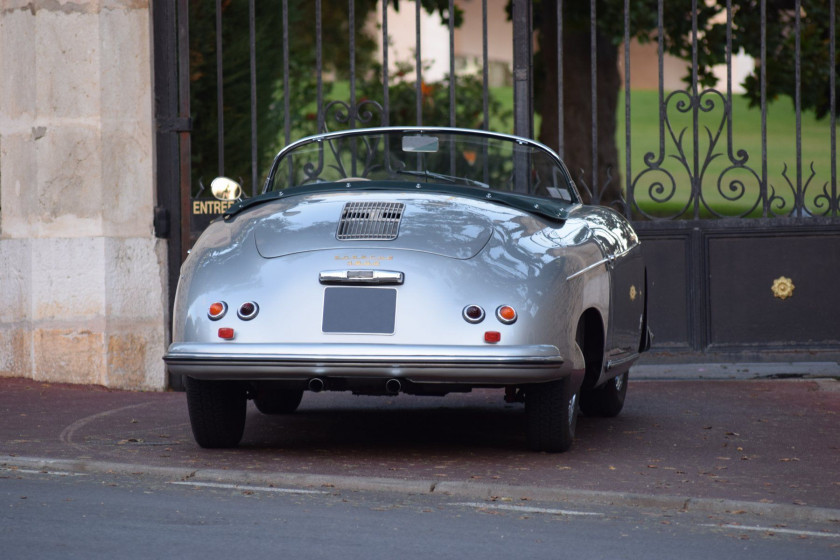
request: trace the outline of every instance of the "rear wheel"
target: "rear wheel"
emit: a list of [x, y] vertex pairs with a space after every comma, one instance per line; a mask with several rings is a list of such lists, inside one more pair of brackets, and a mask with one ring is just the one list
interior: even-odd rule
[[270, 415], [279, 414], [289, 414], [294, 412], [298, 407], [302, 399], [303, 394], [303, 390], [285, 389], [270, 389], [258, 388], [254, 397], [254, 402], [257, 408], [261, 413]]
[[525, 401], [528, 446], [534, 451], [561, 452], [568, 450], [572, 444], [577, 421], [579, 393], [578, 389], [573, 387], [573, 381], [570, 377], [560, 380], [531, 386], [526, 390]]
[[600, 387], [588, 390], [582, 393], [580, 405], [583, 412], [588, 416], [613, 417], [617, 416], [622, 410], [626, 394], [629, 376], [628, 372], [625, 373], [612, 379]]
[[185, 381], [189, 416], [194, 437], [199, 446], [206, 448], [227, 448], [237, 446], [243, 436], [246, 412], [246, 387], [243, 383], [234, 381], [208, 381], [187, 377]]

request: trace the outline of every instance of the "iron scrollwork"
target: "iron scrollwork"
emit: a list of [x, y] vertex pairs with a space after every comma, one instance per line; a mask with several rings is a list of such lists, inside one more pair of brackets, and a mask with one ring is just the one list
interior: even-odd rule
[[[749, 156], [743, 149], [733, 153], [731, 104], [724, 94], [714, 89], [708, 89], [696, 95], [686, 90], [673, 91], [663, 102], [660, 112], [660, 138], [659, 153], [649, 152], [643, 158], [646, 168], [634, 177], [631, 183], [630, 194], [632, 209], [648, 219], [655, 220], [708, 216], [720, 218], [749, 216], [762, 206], [765, 189], [760, 175], [748, 165]], [[710, 201], [704, 183], [712, 163], [720, 157], [726, 157], [729, 163], [714, 180], [721, 203]], [[664, 165], [666, 158], [675, 160], [687, 177], [691, 189], [687, 193], [679, 188], [677, 176]], [[680, 115], [689, 115], [692, 123], [678, 128], [673, 121], [672, 108]], [[713, 116], [720, 104], [721, 116], [710, 125], [700, 126], [701, 115]], [[726, 130], [727, 147], [725, 153], [717, 149]], [[666, 146], [666, 139], [677, 150], [670, 154]], [[649, 202], [647, 205], [639, 193], [644, 193]], [[733, 212], [725, 212], [728, 207]]]
[[[660, 108], [660, 137], [658, 153], [648, 152], [643, 156], [644, 168], [629, 181], [628, 200], [634, 213], [649, 220], [667, 220], [688, 218], [805, 217], [814, 215], [831, 216], [840, 211], [840, 201], [834, 189], [827, 181], [818, 192], [814, 189], [816, 173], [814, 162], [809, 163], [807, 176], [802, 178], [801, 167], [794, 178], [790, 178], [788, 163], [783, 163], [781, 174], [785, 185], [782, 193], [766, 178], [765, 171], [760, 172], [748, 165], [749, 155], [745, 150], [734, 150], [731, 98], [716, 89], [707, 89], [697, 94], [685, 89], [672, 92], [664, 99]], [[728, 164], [718, 172], [714, 170], [713, 164], [718, 164], [723, 157]], [[669, 159], [678, 163], [679, 172], [665, 165]], [[681, 188], [681, 176], [685, 176], [689, 189]], [[679, 123], [681, 117], [690, 119], [689, 124]]]

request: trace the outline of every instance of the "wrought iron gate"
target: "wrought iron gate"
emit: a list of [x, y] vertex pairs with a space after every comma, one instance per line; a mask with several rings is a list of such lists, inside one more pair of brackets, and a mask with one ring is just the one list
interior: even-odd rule
[[[237, 0], [233, 2], [180, 0], [154, 3], [158, 177], [157, 235], [170, 239], [170, 290], [173, 295], [180, 262], [198, 232], [224, 208], [203, 193], [204, 180], [234, 169], [251, 195], [256, 194], [270, 154], [302, 133], [328, 129], [402, 123], [490, 127], [497, 113], [512, 133], [535, 138], [535, 113], [542, 117], [539, 138], [573, 160], [576, 182], [593, 202], [608, 204], [632, 218], [644, 242], [651, 289], [651, 324], [657, 338], [650, 359], [662, 361], [836, 361], [840, 356], [840, 292], [834, 287], [840, 275], [840, 196], [837, 185], [835, 0], [792, 0], [783, 6], [764, 0], [728, 0], [712, 5], [702, 0], [592, 0], [588, 2], [511, 0], [486, 1], [438, 1], [448, 41], [448, 77], [435, 84], [426, 79], [421, 2], [401, 2], [401, 11], [415, 14], [414, 28], [395, 28], [389, 0]], [[488, 32], [489, 24], [510, 19], [508, 72], [513, 101], [512, 122], [505, 122], [490, 80], [489, 47], [502, 39]], [[782, 142], [793, 147], [793, 160], [780, 161], [773, 153], [780, 137], [767, 126], [781, 73], [788, 73], [794, 130]], [[752, 49], [758, 66], [749, 85], [761, 124], [741, 125], [736, 107], [743, 108], [733, 75], [738, 47]], [[386, 45], [394, 34], [413, 34], [415, 50], [412, 61], [393, 61], [389, 48], [370, 48], [371, 41]], [[456, 36], [469, 26], [477, 30], [482, 52], [471, 61], [456, 56]], [[655, 100], [654, 126], [639, 134], [638, 96]], [[685, 83], [673, 86], [667, 53], [679, 51], [687, 62]], [[637, 71], [656, 66], [650, 93], [639, 93], [632, 83]], [[711, 86], [708, 66], [715, 58], [723, 63], [723, 90]], [[825, 116], [817, 132], [804, 126], [810, 105]], [[647, 58], [632, 59], [637, 44], [650, 40], [656, 47]], [[751, 152], [738, 145], [745, 129], [758, 138]], [[819, 161], [805, 147], [816, 142], [822, 149]], [[379, 23], [376, 34], [364, 26], [371, 17]], [[429, 114], [429, 100], [445, 110]], [[475, 66], [472, 76], [459, 67]]]

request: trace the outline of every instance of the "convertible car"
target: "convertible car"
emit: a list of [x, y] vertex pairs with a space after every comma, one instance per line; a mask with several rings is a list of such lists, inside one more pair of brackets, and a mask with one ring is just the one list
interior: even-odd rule
[[578, 414], [616, 416], [624, 404], [630, 366], [649, 345], [646, 273], [637, 234], [623, 217], [608, 208], [584, 205], [564, 164], [548, 147], [528, 139], [468, 129], [388, 127], [321, 134], [292, 143], [276, 155], [262, 194], [242, 200], [238, 183], [218, 177], [211, 187], [217, 198], [237, 201], [203, 232], [183, 265], [174, 308], [172, 341], [164, 359], [171, 373], [184, 375], [192, 432], [200, 447], [236, 447], [243, 436], [248, 398], [262, 414], [288, 414], [297, 408], [305, 391], [346, 391], [366, 395], [436, 395], [496, 387], [508, 402], [524, 402], [528, 447], [538, 451], [563, 452], [572, 444]]

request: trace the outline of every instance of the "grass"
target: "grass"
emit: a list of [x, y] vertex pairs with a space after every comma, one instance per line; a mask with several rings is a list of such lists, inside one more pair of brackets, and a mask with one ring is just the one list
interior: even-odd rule
[[[767, 111], [767, 185], [765, 194], [761, 188], [762, 165], [761, 111], [759, 107], [749, 107], [746, 99], [734, 94], [732, 101], [732, 145], [728, 144], [724, 97], [707, 94], [700, 101], [709, 102], [708, 111], [698, 111], [698, 163], [694, 161], [692, 111], [679, 111], [677, 101], [687, 101], [687, 95], [674, 95], [668, 103], [667, 118], [671, 131], [665, 126], [664, 154], [660, 154], [660, 121], [658, 91], [638, 90], [631, 94], [631, 170], [630, 174], [635, 200], [647, 214], [662, 217], [693, 217], [694, 207], [690, 201], [692, 179], [701, 185], [702, 200], [700, 216], [710, 216], [707, 207], [722, 216], [762, 216], [765, 200], [773, 199], [772, 213], [788, 215], [793, 209], [796, 192], [803, 192], [804, 207], [816, 214], [824, 212], [825, 206], [819, 207], [824, 189], [831, 194], [830, 119], [817, 120], [813, 112], [802, 112], [801, 117], [801, 180], [797, 180], [796, 118], [792, 100], [784, 97], [769, 103]], [[626, 188], [625, 112], [623, 92], [618, 102], [616, 139], [620, 161], [615, 174]], [[500, 102], [503, 112], [513, 113], [513, 94], [511, 86], [491, 88], [490, 96]], [[502, 119], [491, 115], [490, 130], [510, 133], [514, 130], [512, 118]], [[349, 99], [348, 83], [336, 82], [329, 99]], [[653, 161], [662, 161], [658, 167], [646, 164], [643, 157], [650, 152]], [[535, 115], [534, 131], [539, 131], [539, 115]], [[665, 192], [659, 196], [655, 190], [659, 182]], [[740, 150], [746, 154], [746, 159], [739, 155]]]
[[[709, 112], [700, 112], [698, 132], [698, 165], [694, 162], [692, 113], [679, 111], [676, 105], [677, 99], [687, 99], [686, 95], [676, 96], [668, 103], [667, 117], [673, 133], [665, 126], [665, 149], [661, 167], [672, 174], [677, 189], [672, 201], [658, 205], [650, 195], [650, 187], [656, 177], [670, 188], [671, 182], [663, 172], [650, 170], [643, 160], [646, 153], [653, 153], [655, 161], [660, 158], [660, 123], [658, 93], [654, 91], [633, 91], [631, 97], [631, 179], [636, 182], [634, 192], [637, 201], [644, 210], [655, 215], [668, 216], [677, 214], [688, 204], [692, 178], [700, 181], [704, 202], [716, 212], [726, 216], [761, 215], [763, 209], [760, 188], [762, 172], [761, 110], [757, 107], [750, 107], [742, 96], [732, 96], [732, 145], [728, 143], [723, 98], [707, 94], [702, 100], [714, 100], [714, 105]], [[774, 194], [784, 201], [774, 200], [773, 212], [786, 215], [793, 209], [794, 195], [801, 184], [805, 206], [815, 213], [820, 213], [818, 198], [825, 188], [831, 192], [831, 168], [830, 119], [817, 120], [812, 112], [801, 113], [801, 181], [797, 180], [796, 117], [791, 100], [784, 98], [769, 104], [767, 111], [767, 181], [768, 197]], [[619, 104], [617, 141], [621, 156], [620, 173], [625, 176], [624, 99], [622, 95]], [[723, 124], [719, 139], [710, 142], [709, 133], [714, 139]], [[746, 161], [738, 155], [741, 150], [746, 153]], [[681, 151], [677, 142], [683, 133]], [[701, 215], [709, 214], [701, 205]], [[687, 163], [680, 160], [681, 156], [687, 158]], [[693, 214], [693, 205], [688, 213]]]
[[[732, 95], [732, 146], [729, 146], [723, 97], [706, 94], [701, 101], [714, 101], [710, 111], [699, 111], [698, 144], [698, 162], [695, 168], [693, 142], [693, 113], [678, 110], [677, 102], [688, 97], [675, 95], [668, 104], [667, 115], [673, 134], [664, 126], [664, 154], [660, 156], [660, 111], [657, 91], [639, 90], [631, 92], [631, 174], [635, 200], [647, 214], [662, 217], [693, 217], [694, 208], [690, 201], [692, 178], [699, 182], [704, 202], [700, 208], [700, 216], [705, 217], [712, 215], [705, 206], [722, 216], [762, 216], [765, 202], [775, 195], [771, 212], [781, 215], [789, 214], [793, 208], [795, 194], [800, 183], [806, 209], [816, 214], [824, 213], [826, 206], [818, 206], [824, 188], [831, 194], [831, 170], [830, 119], [817, 120], [813, 112], [801, 112], [801, 181], [797, 180], [796, 116], [792, 101], [786, 97], [769, 103], [766, 115], [767, 131], [767, 194], [761, 194], [762, 152], [761, 111], [759, 107], [750, 107], [746, 99], [738, 95]], [[625, 103], [623, 93], [619, 94], [616, 141], [619, 151], [619, 164], [616, 173], [626, 190]], [[508, 109], [512, 109], [512, 88], [495, 88], [492, 92]], [[674, 195], [666, 202], [657, 202], [650, 194], [658, 181], [666, 188], [664, 198], [675, 188]], [[655, 162], [661, 158], [660, 169], [669, 172], [674, 181], [663, 171], [653, 170], [643, 159], [650, 152]], [[492, 129], [508, 132], [512, 130], [512, 123], [500, 123]], [[682, 134], [682, 149], [676, 144]], [[539, 130], [538, 114], [534, 130]], [[747, 159], [738, 154], [742, 149]]]

